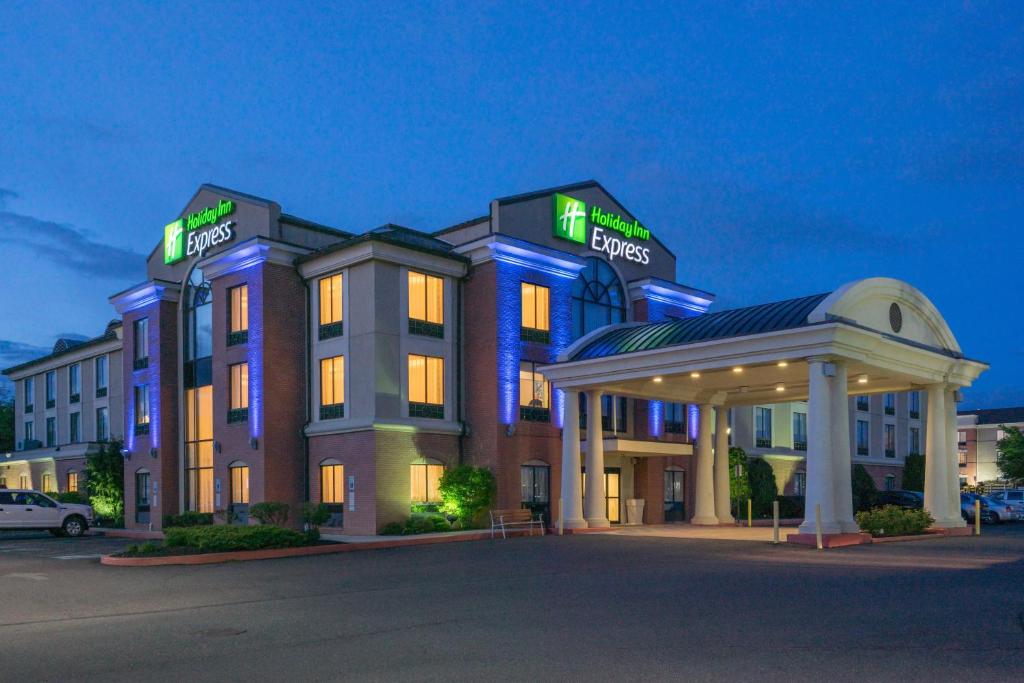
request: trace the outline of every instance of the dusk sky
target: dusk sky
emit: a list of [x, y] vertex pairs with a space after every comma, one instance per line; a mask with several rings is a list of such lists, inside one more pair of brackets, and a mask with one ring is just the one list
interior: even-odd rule
[[58, 335], [98, 335], [115, 315], [107, 296], [144, 279], [144, 259], [201, 182], [210, 182], [273, 199], [290, 213], [353, 232], [391, 221], [430, 231], [484, 214], [492, 198], [595, 178], [677, 254], [679, 281], [717, 293], [716, 309], [827, 291], [853, 279], [881, 275], [904, 279], [922, 290], [946, 317], [966, 354], [993, 365], [967, 393], [963, 407], [1024, 406], [1024, 235], [1024, 3], [689, 3], [352, 3], [347, 5], [186, 3], [132, 4], [5, 2], [0, 5], [0, 249], [4, 274], [0, 300], [0, 367], [46, 352]]

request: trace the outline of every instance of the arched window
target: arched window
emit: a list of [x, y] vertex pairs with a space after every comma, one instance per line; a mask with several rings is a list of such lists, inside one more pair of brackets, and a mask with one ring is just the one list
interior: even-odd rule
[[625, 299], [622, 286], [616, 273], [605, 261], [591, 257], [573, 284], [572, 301], [573, 339], [577, 339], [599, 327], [625, 321]]
[[212, 415], [212, 290], [199, 267], [191, 271], [184, 293], [184, 394], [186, 449], [186, 501], [188, 511], [214, 512], [213, 440]]

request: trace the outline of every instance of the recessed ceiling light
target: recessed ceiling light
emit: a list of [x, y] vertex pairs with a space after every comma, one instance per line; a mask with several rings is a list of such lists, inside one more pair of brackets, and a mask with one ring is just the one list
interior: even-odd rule
[[775, 391], [778, 392], [784, 392], [785, 390], [785, 385], [782, 383], [780, 383], [775, 385]]
[[868, 381], [868, 375], [864, 374], [862, 374], [857, 377], [857, 382], [861, 384], [866, 384]]
[[663, 380], [664, 379], [660, 376], [657, 376], [653, 378], [653, 382], [657, 383], [661, 383]]
[[737, 366], [732, 368], [732, 372], [737, 373], [741, 373], [743, 372], [743, 368], [739, 366]]
[[690, 373], [690, 377], [694, 379], [696, 379], [700, 378], [701, 374], [695, 371]]
[[788, 367], [788, 362], [786, 361], [781, 361], [777, 363], [777, 367], [783, 368]]

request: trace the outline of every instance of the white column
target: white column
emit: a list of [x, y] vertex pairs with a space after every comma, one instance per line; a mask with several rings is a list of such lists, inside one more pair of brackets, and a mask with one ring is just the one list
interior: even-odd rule
[[568, 529], [584, 528], [588, 525], [583, 517], [581, 479], [578, 391], [565, 391], [564, 416], [562, 438], [561, 495], [560, 513], [563, 528]]
[[852, 491], [852, 469], [849, 412], [848, 375], [846, 361], [834, 360], [835, 376], [827, 379], [830, 387], [831, 429], [831, 448], [834, 483], [834, 505], [835, 519], [842, 532], [856, 532], [860, 530], [853, 516]]
[[927, 420], [927, 437], [925, 463], [925, 508], [935, 520], [935, 526], [945, 528], [962, 526], [962, 520], [959, 514], [959, 508], [950, 508], [949, 453], [947, 426], [947, 392], [944, 384], [928, 385]]
[[[805, 498], [805, 519], [798, 529], [800, 533], [815, 534], [815, 508], [820, 505], [822, 533], [829, 534], [841, 533], [842, 528], [835, 520], [835, 483], [832, 459], [832, 426], [834, 415], [831, 398], [830, 377], [825, 376], [826, 370], [833, 371], [831, 362], [820, 359], [808, 359], [809, 383], [808, 412], [808, 448], [806, 458], [807, 488]], [[844, 407], [841, 419], [848, 420], [848, 407]]]
[[731, 514], [730, 485], [728, 417], [729, 410], [726, 406], [722, 405], [716, 408], [714, 463], [714, 505], [716, 517], [719, 523], [728, 524], [735, 521]]
[[950, 527], [962, 527], [967, 525], [960, 514], [959, 456], [956, 411], [956, 403], [957, 389], [949, 389], [946, 394], [945, 417], [948, 473], [947, 478], [947, 490], [949, 498], [947, 510], [950, 515]]
[[714, 457], [712, 446], [713, 405], [705, 403], [699, 406], [699, 411], [695, 511], [691, 523], [697, 525], [718, 525], [718, 519], [715, 514], [714, 477], [713, 467]]
[[606, 515], [606, 505], [605, 490], [601, 392], [594, 390], [587, 392], [587, 435], [585, 515], [587, 526], [600, 528], [609, 527], [610, 523]]

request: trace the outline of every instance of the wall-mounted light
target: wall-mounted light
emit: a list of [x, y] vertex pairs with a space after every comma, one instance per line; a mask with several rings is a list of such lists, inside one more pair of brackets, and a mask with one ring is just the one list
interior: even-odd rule
[[150, 449], [150, 456], [154, 459], [158, 457], [158, 449], [154, 447]]
[[690, 377], [693, 379], [699, 379], [701, 376], [700, 372], [695, 371], [690, 373]]
[[220, 442], [215, 440], [213, 446], [215, 451], [219, 454], [222, 452], [222, 446]]
[[131, 452], [128, 448], [124, 448], [121, 450], [121, 454], [124, 460], [127, 461], [131, 459]]
[[250, 447], [254, 450], [258, 449], [258, 439], [255, 437], [251, 437], [249, 441]]
[[861, 384], [865, 384], [868, 383], [868, 375], [866, 374], [861, 374], [857, 376], [857, 382]]

